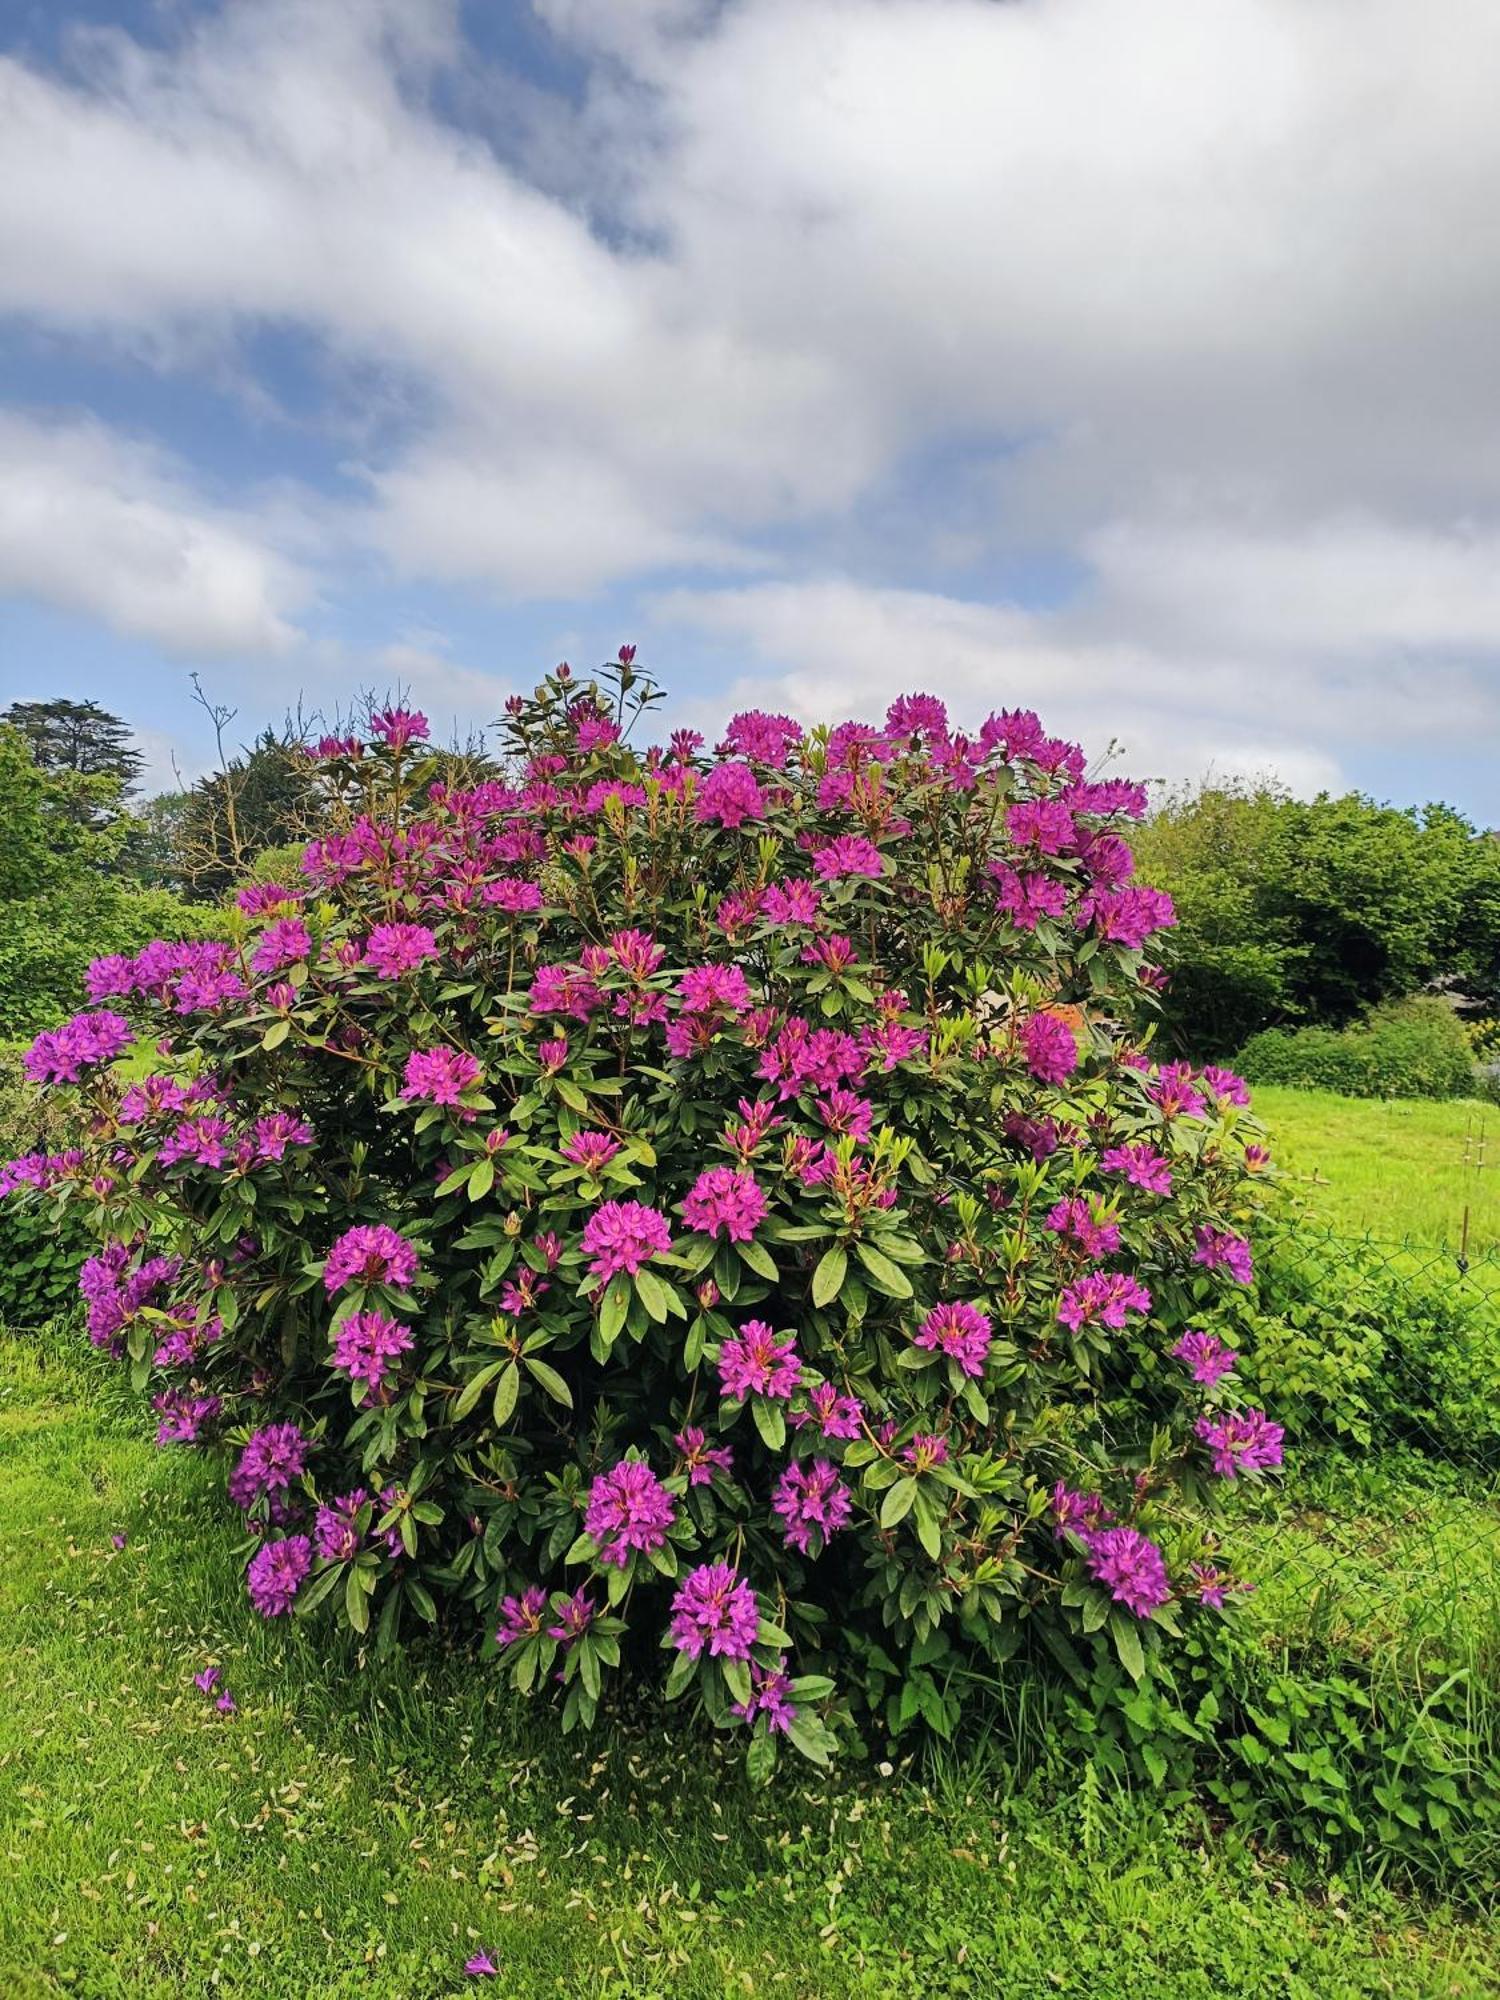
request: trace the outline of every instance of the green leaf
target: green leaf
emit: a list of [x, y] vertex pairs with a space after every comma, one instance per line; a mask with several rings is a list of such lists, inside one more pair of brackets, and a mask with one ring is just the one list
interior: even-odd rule
[[566, 1381], [549, 1365], [528, 1355], [524, 1360], [525, 1366], [545, 1392], [555, 1401], [570, 1410], [573, 1406], [572, 1393]]
[[779, 1451], [784, 1448], [786, 1435], [785, 1417], [780, 1404], [756, 1395], [752, 1401], [752, 1414], [758, 1431], [769, 1449]]
[[887, 1296], [898, 1299], [907, 1299], [913, 1297], [913, 1287], [901, 1268], [871, 1245], [861, 1242], [855, 1245], [856, 1253], [874, 1285]]
[[1145, 1660], [1137, 1621], [1122, 1610], [1117, 1608], [1111, 1612], [1110, 1628], [1116, 1652], [1122, 1666], [1135, 1682], [1140, 1683], [1145, 1675]]
[[847, 1274], [847, 1253], [844, 1246], [835, 1244], [823, 1254], [814, 1272], [811, 1291], [814, 1306], [824, 1307], [836, 1299]]
[[492, 1158], [486, 1157], [477, 1164], [470, 1175], [468, 1192], [470, 1203], [479, 1201], [491, 1191], [495, 1177], [495, 1166]]
[[282, 1018], [273, 1023], [264, 1033], [261, 1039], [261, 1047], [266, 1050], [274, 1050], [287, 1040], [291, 1029], [290, 1019]]
[[752, 1241], [737, 1245], [738, 1254], [743, 1263], [769, 1282], [776, 1283], [779, 1277], [778, 1267], [770, 1253], [762, 1244]]
[[909, 1513], [917, 1498], [919, 1488], [917, 1479], [911, 1475], [898, 1480], [886, 1494], [880, 1510], [880, 1524], [882, 1528], [893, 1528]]
[[487, 1385], [505, 1364], [503, 1359], [488, 1363], [475, 1374], [465, 1386], [452, 1406], [452, 1416], [455, 1421], [461, 1420], [473, 1410]]
[[810, 1761], [821, 1768], [827, 1768], [832, 1753], [838, 1742], [817, 1717], [805, 1710], [797, 1715], [790, 1726], [789, 1737], [795, 1748]]
[[644, 1265], [634, 1275], [635, 1290], [652, 1319], [659, 1323], [664, 1323], [669, 1315], [669, 1305], [666, 1290], [661, 1280]]
[[751, 1685], [748, 1664], [744, 1661], [725, 1657], [719, 1662], [725, 1683], [735, 1701], [741, 1704], [748, 1704], [751, 1692]]
[[612, 1346], [624, 1325], [632, 1295], [630, 1280], [621, 1273], [612, 1279], [605, 1293], [600, 1311], [599, 1332], [606, 1351]]
[[345, 1607], [352, 1627], [361, 1634], [367, 1632], [370, 1620], [369, 1599], [363, 1587], [363, 1579], [359, 1570], [351, 1567], [347, 1575], [345, 1591]]
[[519, 1370], [513, 1360], [506, 1367], [497, 1382], [492, 1410], [492, 1418], [496, 1428], [503, 1428], [509, 1420], [516, 1406], [520, 1383]]
[[746, 1752], [746, 1772], [751, 1784], [760, 1787], [769, 1783], [777, 1763], [777, 1739], [767, 1728], [755, 1733]]
[[925, 1494], [919, 1494], [914, 1516], [918, 1539], [927, 1555], [934, 1561], [940, 1560], [942, 1547], [940, 1523], [936, 1511]]

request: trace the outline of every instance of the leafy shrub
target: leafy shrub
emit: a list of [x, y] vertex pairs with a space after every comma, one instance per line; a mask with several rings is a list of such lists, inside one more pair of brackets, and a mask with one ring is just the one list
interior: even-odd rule
[[1332, 1232], [1309, 1218], [1262, 1226], [1254, 1296], [1241, 1301], [1235, 1340], [1243, 1352], [1242, 1373], [1287, 1432], [1310, 1443], [1333, 1433], [1355, 1445], [1404, 1443], [1465, 1465], [1500, 1467], [1500, 1296], [1476, 1282], [1443, 1252], [1408, 1249]]
[[96, 964], [89, 992], [150, 1022], [141, 1041], [109, 1006], [39, 1040], [28, 1063], [56, 1096], [76, 1102], [82, 1159], [21, 1162], [7, 1175], [88, 1210], [107, 1242], [84, 1272], [91, 1334], [153, 1392], [164, 1441], [231, 1443], [252, 1598], [267, 1616], [327, 1610], [388, 1646], [406, 1618], [467, 1613], [496, 1635], [518, 1689], [562, 1689], [563, 1727], [592, 1720], [609, 1674], [668, 1650], [667, 1696], [694, 1693], [716, 1725], [749, 1721], [752, 1768], [768, 1770], [781, 1734], [819, 1761], [860, 1712], [952, 1726], [938, 1673], [1008, 1657], [1022, 1628], [1107, 1637], [1129, 1673], [1230, 1590], [1207, 1526], [1216, 1476], [1256, 1475], [1280, 1461], [1280, 1432], [1241, 1400], [1214, 1326], [1226, 1295], [1249, 1281], [1256, 1138], [1236, 1076], [1149, 1062], [1134, 1027], [1154, 982], [1141, 950], [1171, 905], [1135, 884], [1120, 822], [1144, 807], [1139, 786], [1085, 781], [1082, 755], [1015, 713], [959, 737], [931, 696], [898, 701], [881, 730], [853, 724], [807, 736], [783, 717], [738, 716], [712, 759], [688, 733], [642, 755], [626, 739], [657, 694], [624, 657], [604, 686], [556, 675], [510, 712], [510, 777], [461, 792], [434, 781], [421, 718], [396, 710], [372, 718], [373, 743], [322, 743], [314, 777], [328, 830], [304, 855], [304, 889], [248, 887], [226, 941]]
[[1364, 1024], [1339, 1031], [1313, 1027], [1294, 1030], [1270, 1029], [1252, 1038], [1240, 1053], [1237, 1065], [1250, 1082], [1322, 1089], [1359, 1097], [1455, 1098], [1475, 1093], [1476, 1075], [1472, 1051], [1462, 1023], [1445, 1001], [1430, 997], [1411, 999], [1374, 1010]]
[[[57, 1220], [37, 1207], [0, 1201], [0, 1326], [31, 1329], [76, 1305], [79, 1270], [92, 1242], [80, 1216], [70, 1211]], [[63, 1144], [61, 1119], [24, 1082], [21, 1044], [0, 1044], [0, 1149], [24, 1153]]]
[[1500, 1867], [1500, 1747], [1494, 1698], [1476, 1687], [1473, 1669], [1438, 1666], [1422, 1682], [1381, 1684], [1361, 1662], [1324, 1657], [1315, 1647], [1296, 1657], [1262, 1652], [1244, 1629], [1198, 1627], [1138, 1685], [1096, 1641], [1068, 1658], [1069, 1681], [1047, 1709], [1048, 1744], [1061, 1769], [1075, 1774], [1081, 1758], [1102, 1775], [1139, 1784], [1173, 1804], [1204, 1796], [1232, 1821], [1259, 1837], [1312, 1852], [1326, 1865], [1355, 1857], [1394, 1860], [1404, 1872], [1466, 1897], [1486, 1897]]

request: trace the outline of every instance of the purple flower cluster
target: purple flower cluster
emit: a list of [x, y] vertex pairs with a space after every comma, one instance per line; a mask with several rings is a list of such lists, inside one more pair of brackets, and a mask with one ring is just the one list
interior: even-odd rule
[[799, 1711], [791, 1698], [792, 1681], [786, 1670], [787, 1662], [783, 1654], [773, 1667], [764, 1667], [753, 1660], [750, 1665], [751, 1692], [746, 1703], [733, 1703], [731, 1713], [752, 1725], [758, 1715], [764, 1715], [770, 1732], [788, 1734]]
[[32, 1152], [0, 1164], [0, 1198], [4, 1198], [22, 1187], [29, 1187], [40, 1192], [47, 1192], [83, 1168], [85, 1156], [80, 1149], [71, 1149], [59, 1154]]
[[1221, 1477], [1232, 1480], [1242, 1473], [1257, 1474], [1279, 1467], [1283, 1461], [1284, 1428], [1272, 1422], [1258, 1408], [1228, 1414], [1218, 1421], [1205, 1417], [1199, 1418], [1194, 1433], [1209, 1448], [1213, 1470]]
[[1110, 1526], [1089, 1534], [1086, 1560], [1095, 1578], [1110, 1590], [1111, 1596], [1139, 1618], [1146, 1618], [1170, 1600], [1171, 1588], [1161, 1550], [1138, 1530], [1129, 1526]]
[[139, 994], [173, 1006], [179, 1014], [216, 1011], [229, 1002], [246, 997], [247, 990], [234, 946], [219, 940], [173, 943], [155, 939], [133, 958], [114, 955], [92, 962], [85, 982], [91, 1000]]
[[795, 1348], [795, 1335], [790, 1332], [779, 1335], [764, 1320], [745, 1321], [738, 1335], [721, 1343], [718, 1361], [722, 1396], [743, 1401], [753, 1393], [774, 1400], [789, 1400], [800, 1382], [801, 1362]]
[[59, 1028], [39, 1034], [23, 1057], [23, 1067], [29, 1080], [41, 1084], [79, 1081], [84, 1071], [112, 1062], [132, 1046], [136, 1038], [128, 1023], [120, 1015], [107, 1011], [77, 1015]]
[[330, 1367], [347, 1375], [353, 1382], [366, 1384], [365, 1402], [382, 1401], [389, 1371], [413, 1345], [413, 1336], [410, 1329], [378, 1311], [368, 1310], [350, 1314], [336, 1327]]
[[1086, 1324], [1097, 1324], [1117, 1331], [1125, 1328], [1127, 1311], [1150, 1312], [1152, 1304], [1151, 1295], [1133, 1276], [1117, 1272], [1091, 1272], [1077, 1279], [1065, 1288], [1060, 1299], [1057, 1316], [1060, 1323], [1078, 1333]]
[[549, 1603], [547, 1593], [538, 1586], [528, 1586], [518, 1595], [509, 1595], [502, 1600], [499, 1625], [495, 1635], [497, 1645], [503, 1648], [540, 1635], [543, 1630]]
[[429, 960], [439, 957], [435, 935], [427, 926], [405, 923], [389, 923], [376, 926], [367, 938], [362, 961], [382, 980], [395, 980], [414, 972]]
[[607, 1201], [590, 1216], [582, 1235], [582, 1249], [590, 1261], [590, 1275], [598, 1282], [605, 1282], [622, 1273], [632, 1275], [657, 1255], [670, 1252], [672, 1238], [668, 1220], [658, 1209], [633, 1201]]
[[1227, 1347], [1215, 1334], [1199, 1330], [1187, 1330], [1171, 1349], [1172, 1355], [1186, 1366], [1194, 1380], [1205, 1386], [1212, 1386], [1233, 1369], [1238, 1359], [1237, 1352]]
[[299, 1534], [264, 1543], [251, 1559], [247, 1571], [247, 1587], [253, 1605], [262, 1616], [268, 1618], [286, 1615], [292, 1610], [297, 1594], [311, 1567], [312, 1551], [308, 1536]]
[[759, 1627], [759, 1612], [754, 1593], [730, 1564], [720, 1561], [699, 1565], [687, 1574], [674, 1594], [670, 1630], [671, 1641], [678, 1651], [697, 1661], [707, 1650], [709, 1657], [748, 1661]]
[[977, 1380], [983, 1375], [991, 1344], [991, 1322], [988, 1316], [970, 1303], [954, 1301], [941, 1303], [928, 1312], [914, 1338], [917, 1347], [940, 1351], [957, 1364], [964, 1375]]
[[297, 917], [284, 917], [273, 922], [261, 933], [251, 958], [252, 970], [260, 974], [272, 974], [291, 964], [305, 961], [311, 956], [312, 940], [306, 924]]
[[159, 1446], [177, 1443], [192, 1444], [199, 1442], [204, 1427], [217, 1419], [223, 1405], [217, 1395], [193, 1396], [179, 1389], [167, 1389], [152, 1397], [152, 1407], [160, 1418], [155, 1439]]
[[783, 1520], [786, 1543], [805, 1555], [811, 1552], [815, 1533], [825, 1541], [848, 1522], [852, 1507], [852, 1495], [831, 1461], [821, 1457], [788, 1465], [777, 1480], [773, 1496], [773, 1511]]
[[624, 1568], [635, 1552], [650, 1553], [662, 1546], [675, 1517], [675, 1504], [649, 1466], [640, 1461], [626, 1459], [592, 1482], [585, 1515], [585, 1531], [595, 1542], [601, 1563]]
[[1037, 1080], [1056, 1085], [1064, 1083], [1078, 1065], [1078, 1050], [1074, 1032], [1067, 1022], [1054, 1013], [1043, 1011], [1028, 1016], [1020, 1030], [1023, 1053], [1028, 1067]]
[[328, 1562], [349, 1561], [359, 1550], [361, 1539], [357, 1517], [362, 1509], [370, 1505], [371, 1497], [365, 1488], [357, 1488], [318, 1507], [314, 1524], [314, 1537], [318, 1556]]
[[1250, 1285], [1253, 1276], [1250, 1245], [1246, 1240], [1232, 1233], [1204, 1225], [1197, 1230], [1194, 1262], [1210, 1270], [1224, 1268], [1239, 1284]]
[[1120, 1229], [1116, 1221], [1099, 1219], [1089, 1202], [1081, 1196], [1067, 1197], [1055, 1205], [1045, 1218], [1045, 1227], [1060, 1235], [1069, 1237], [1091, 1258], [1098, 1260], [1117, 1251], [1120, 1245]]
[[468, 1052], [448, 1047], [440, 1047], [427, 1051], [413, 1049], [407, 1056], [401, 1095], [404, 1099], [425, 1101], [441, 1106], [460, 1105], [463, 1093], [476, 1085], [483, 1074], [479, 1062]]
[[264, 1427], [253, 1433], [241, 1452], [228, 1481], [229, 1497], [236, 1506], [247, 1510], [261, 1497], [284, 1491], [305, 1471], [311, 1447], [310, 1442], [295, 1423], [282, 1423]]
[[1168, 1196], [1172, 1191], [1173, 1182], [1169, 1161], [1148, 1142], [1140, 1141], [1109, 1148], [1102, 1154], [1101, 1165], [1104, 1171], [1123, 1173], [1130, 1183], [1148, 1192]]
[[848, 1442], [860, 1436], [864, 1417], [863, 1405], [856, 1396], [839, 1392], [833, 1383], [823, 1382], [814, 1386], [808, 1393], [809, 1409], [792, 1414], [788, 1421], [798, 1429], [815, 1422], [824, 1438]]
[[683, 1013], [691, 1015], [723, 1014], [740, 1015], [751, 1006], [751, 994], [745, 974], [738, 965], [705, 964], [688, 970], [681, 978], [678, 989]]
[[324, 1285], [330, 1295], [351, 1283], [382, 1284], [402, 1290], [412, 1282], [420, 1266], [416, 1248], [387, 1224], [357, 1225], [344, 1233], [332, 1244], [325, 1262]]
[[711, 1167], [700, 1174], [683, 1202], [683, 1218], [690, 1228], [737, 1243], [750, 1241], [769, 1210], [766, 1196], [753, 1175], [727, 1167]]
[[685, 1425], [683, 1429], [674, 1435], [673, 1442], [682, 1458], [682, 1471], [686, 1473], [689, 1487], [709, 1485], [716, 1471], [728, 1476], [732, 1473], [732, 1453], [728, 1447], [708, 1445], [706, 1432], [699, 1425]]
[[123, 1352], [123, 1334], [144, 1307], [159, 1304], [158, 1294], [180, 1276], [181, 1264], [177, 1258], [160, 1256], [136, 1260], [138, 1253], [125, 1243], [108, 1244], [100, 1253], [86, 1260], [80, 1269], [79, 1289], [87, 1304], [86, 1326], [92, 1345], [117, 1356]]

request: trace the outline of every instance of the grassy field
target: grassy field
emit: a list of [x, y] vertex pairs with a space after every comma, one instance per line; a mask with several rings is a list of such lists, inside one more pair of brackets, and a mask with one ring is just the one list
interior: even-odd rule
[[[499, 1689], [493, 1666], [438, 1654], [379, 1670], [322, 1637], [260, 1626], [235, 1588], [212, 1468], [186, 1454], [158, 1453], [95, 1370], [48, 1338], [0, 1341], [0, 1991], [8, 1996], [353, 1995], [412, 2000], [469, 1990], [524, 1995], [1135, 1995], [1351, 2000], [1353, 1996], [1479, 1996], [1500, 1990], [1500, 1942], [1486, 1924], [1285, 1861], [1086, 1782], [1059, 1796], [1018, 1787], [1005, 1757], [974, 1754], [913, 1776], [870, 1771], [827, 1782], [789, 1775], [763, 1796], [746, 1793], [735, 1764], [704, 1739], [675, 1743], [644, 1720], [605, 1751], [544, 1739]], [[239, 1710], [222, 1716], [192, 1680], [206, 1662], [220, 1663]], [[462, 1966], [480, 1948], [501, 1968], [494, 1983], [470, 1986]]]
[[1276, 1163], [1309, 1194], [1320, 1213], [1335, 1227], [1458, 1248], [1467, 1208], [1471, 1253], [1500, 1250], [1500, 1106], [1477, 1101], [1367, 1100], [1268, 1085], [1254, 1090], [1254, 1109], [1269, 1127]]

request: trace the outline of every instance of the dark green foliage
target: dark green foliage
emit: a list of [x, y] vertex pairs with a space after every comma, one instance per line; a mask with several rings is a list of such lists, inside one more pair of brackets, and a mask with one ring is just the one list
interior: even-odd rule
[[1236, 1059], [1236, 1067], [1252, 1084], [1281, 1084], [1332, 1091], [1352, 1097], [1452, 1098], [1473, 1095], [1477, 1089], [1476, 1069], [1470, 1044], [1452, 1007], [1437, 997], [1419, 997], [1377, 1008], [1365, 1022], [1340, 1030], [1316, 1027], [1266, 1030], [1251, 1038]]
[[1170, 798], [1133, 841], [1142, 875], [1172, 893], [1179, 919], [1170, 954], [1173, 981], [1167, 1004], [1167, 1028], [1184, 1047], [1221, 1054], [1263, 1027], [1291, 1021], [1343, 1025], [1381, 1001], [1409, 995], [1437, 977], [1453, 981], [1477, 1000], [1486, 1000], [1500, 981], [1500, 844], [1443, 805], [1400, 810], [1355, 794], [1301, 801], [1265, 784], [1256, 787], [1212, 786]]
[[52, 1024], [76, 1007], [84, 971], [93, 956], [138, 950], [154, 936], [186, 937], [201, 934], [202, 921], [168, 893], [136, 889], [120, 876], [120, 857], [129, 840], [129, 822], [120, 816], [117, 778], [44, 771], [36, 762], [23, 734], [0, 726], [0, 1035], [21, 1035]]

